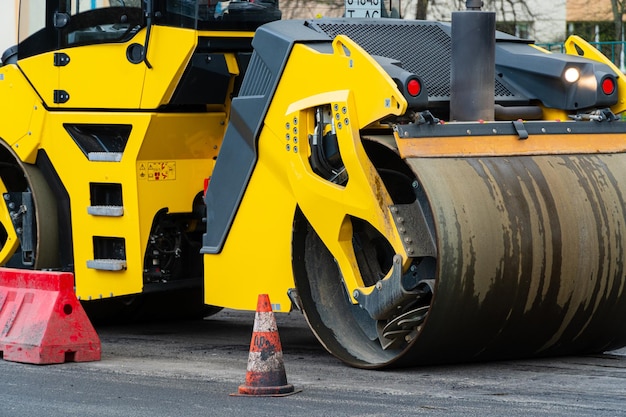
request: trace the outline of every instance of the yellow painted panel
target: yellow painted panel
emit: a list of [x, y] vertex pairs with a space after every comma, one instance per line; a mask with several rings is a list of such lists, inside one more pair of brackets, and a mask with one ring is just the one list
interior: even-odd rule
[[[42, 144], [71, 197], [72, 229], [77, 295], [84, 299], [93, 299], [141, 292], [143, 287], [143, 260], [153, 219], [158, 211], [165, 208], [171, 213], [191, 212], [193, 199], [203, 190], [204, 179], [210, 176], [217, 151], [217, 139], [223, 126], [224, 114], [174, 114], [160, 115], [147, 113], [75, 112], [53, 112], [47, 119], [47, 128]], [[132, 124], [131, 134], [120, 162], [89, 161], [63, 127], [63, 123], [91, 123]], [[94, 259], [93, 236], [116, 237], [125, 239], [127, 269], [121, 272], [99, 271], [87, 268], [87, 261]], [[88, 214], [87, 208], [91, 205], [89, 183], [122, 183], [124, 214], [120, 217], [101, 217]], [[164, 181], [151, 181], [141, 177], [141, 163], [167, 161], [175, 167], [175, 178]], [[207, 133], [207, 129], [218, 129], [212, 133]], [[147, 155], [152, 159], [140, 159]]]
[[212, 160], [217, 156], [225, 130], [226, 114], [221, 112], [214, 113], [174, 114], [168, 113], [156, 114], [151, 118], [150, 129], [147, 133], [146, 140], [141, 144], [141, 148], [138, 152], [138, 160], [159, 160], [175, 155], [179, 158], [206, 158]]
[[[49, 114], [46, 132], [42, 144], [69, 194], [72, 217], [72, 231], [76, 288], [77, 295], [83, 299], [93, 299], [141, 292], [142, 287], [143, 251], [139, 232], [141, 222], [152, 221], [141, 218], [137, 209], [137, 191], [133, 173], [135, 167], [132, 152], [137, 150], [136, 142], [141, 142], [150, 120], [150, 114], [96, 113], [75, 113], [57, 112]], [[133, 123], [133, 129], [122, 162], [90, 162], [63, 127], [63, 123], [103, 123], [118, 124]], [[87, 268], [87, 260], [94, 260], [93, 236], [120, 237], [125, 239], [127, 262], [127, 270], [120, 272], [99, 271]], [[103, 183], [121, 183], [124, 205], [124, 217], [108, 218], [89, 215], [86, 209], [91, 205], [90, 190], [90, 182]]]
[[333, 42], [333, 54], [327, 54], [318, 52], [302, 44], [295, 44], [285, 69], [268, 115], [268, 119], [282, 118], [286, 113], [294, 110], [293, 103], [304, 103], [300, 107], [306, 107], [308, 98], [321, 94], [334, 91], [349, 90], [358, 104], [353, 122], [358, 122], [358, 127], [362, 128], [387, 115], [403, 113], [407, 106], [407, 102], [397, 89], [395, 83], [385, 71], [361, 47], [345, 36], [339, 35]]
[[141, 108], [148, 109], [153, 109], [169, 102], [192, 54], [197, 44], [197, 32], [193, 30], [159, 26], [154, 26], [151, 33], [147, 56], [152, 68], [147, 70], [145, 83], [141, 103]]
[[248, 188], [221, 253], [216, 255], [204, 255], [205, 285], [205, 300], [207, 304], [254, 311], [259, 294], [268, 294], [275, 311], [287, 312], [291, 310], [291, 303], [287, 295], [287, 289], [294, 287], [291, 263], [291, 249], [292, 225], [296, 205], [283, 171], [287, 162], [287, 154], [275, 145], [278, 140], [269, 133], [260, 140], [260, 159], [254, 171]]
[[518, 135], [486, 136], [467, 136], [424, 138], [398, 138], [396, 133], [396, 140], [400, 154], [403, 158], [426, 157], [465, 157], [488, 156], [535, 155], [580, 154], [611, 153], [620, 153], [626, 151], [626, 143], [622, 134], [597, 134], [577, 135], [573, 134], [553, 135], [545, 137], [531, 135], [528, 139], [520, 140]]
[[0, 124], [2, 128], [0, 135], [5, 142], [9, 144], [22, 160], [29, 162], [34, 162], [33, 153], [39, 143], [41, 127], [45, 112], [38, 97], [17, 67], [13, 65], [9, 65], [0, 68], [0, 97], [11, 98], [0, 100]]
[[[311, 151], [307, 140], [298, 140], [298, 152], [290, 152], [291, 172], [289, 176], [292, 189], [302, 211], [337, 261], [350, 294], [354, 289], [363, 285], [353, 247], [350, 217], [358, 218], [368, 222], [386, 236], [396, 251], [404, 255], [404, 260], [408, 259], [390, 214], [389, 208], [393, 203], [374, 167], [369, 160], [362, 146], [358, 129], [358, 123], [351, 110], [357, 107], [351, 92], [339, 90], [332, 98], [327, 94], [315, 96], [321, 100], [320, 105], [330, 102], [335, 110], [334, 115], [341, 115], [342, 125], [337, 126], [337, 135], [341, 156], [348, 175], [348, 182], [344, 187], [326, 181], [312, 171], [308, 161]], [[292, 113], [286, 116], [284, 122], [298, 120], [298, 133], [301, 138], [313, 133], [312, 125], [303, 121], [313, 120], [313, 110]], [[308, 124], [308, 129], [303, 131]]]
[[[294, 285], [291, 258], [292, 224], [296, 203], [338, 261], [349, 290], [362, 285], [352, 246], [350, 224], [346, 219], [351, 215], [368, 221], [390, 239], [398, 253], [405, 253], [388, 210], [391, 201], [379, 177], [364, 151], [359, 134], [360, 129], [389, 114], [400, 114], [406, 107], [406, 102], [391, 79], [374, 60], [348, 38], [340, 36], [333, 42], [333, 54], [323, 54], [299, 44], [294, 47], [268, 112], [259, 141], [259, 158], [221, 253], [205, 255], [205, 300], [208, 304], [254, 310], [258, 293], [269, 293], [277, 311], [289, 311], [287, 290]], [[334, 118], [339, 121], [337, 132], [341, 154], [350, 178], [346, 187], [328, 182], [312, 172], [308, 160], [309, 150], [307, 137], [314, 129], [314, 106], [332, 104]]]
[[[408, 259], [389, 210], [392, 201], [374, 167], [369, 160], [362, 145], [359, 130], [389, 114], [401, 114], [406, 107], [406, 102], [391, 79], [374, 60], [348, 38], [338, 36], [333, 42], [333, 54], [318, 53], [303, 45], [295, 45], [267, 119], [267, 123], [283, 133], [276, 136], [284, 138], [287, 133], [298, 136], [298, 152], [290, 152], [290, 166], [286, 173], [291, 183], [292, 191], [303, 213], [337, 261], [350, 295], [356, 287], [363, 286], [353, 249], [350, 217], [360, 218], [368, 222], [390, 241], [396, 252], [404, 255], [405, 263]], [[341, 156], [349, 178], [346, 186], [340, 186], [324, 180], [311, 170], [308, 160], [310, 152], [307, 136], [314, 133], [314, 119], [313, 106], [331, 105]], [[311, 68], [315, 68], [315, 82], [301, 83]], [[284, 148], [284, 143], [276, 145]]]
[[111, 43], [70, 48], [62, 51], [70, 57], [69, 63], [59, 69], [59, 82], [58, 89], [66, 91], [69, 95], [69, 99], [66, 103], [54, 105], [63, 108], [118, 108], [133, 109], [138, 108], [140, 103], [146, 67], [143, 63], [135, 64], [128, 61], [126, 52], [129, 45], [133, 43], [143, 43], [143, 32], [126, 43]]
[[54, 105], [54, 90], [58, 89], [59, 79], [59, 67], [54, 67], [54, 53], [50, 52], [19, 60], [18, 65], [43, 101], [48, 106]]
[[[157, 108], [169, 102], [188, 63], [197, 45], [198, 37], [233, 37], [252, 38], [253, 32], [223, 32], [199, 31], [162, 26], [153, 26], [148, 51], [148, 59], [153, 68], [147, 71], [142, 100], [140, 108], [149, 109]], [[234, 54], [226, 54], [226, 60], [229, 71], [234, 75], [238, 75], [239, 71]]]

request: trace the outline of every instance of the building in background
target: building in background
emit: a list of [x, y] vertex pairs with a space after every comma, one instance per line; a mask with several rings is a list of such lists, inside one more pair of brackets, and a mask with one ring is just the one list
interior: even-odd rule
[[17, 43], [17, 27], [18, 5], [18, 0], [2, 0], [2, 10], [0, 13], [0, 55], [7, 49]]
[[345, 0], [281, 0], [279, 4], [282, 13], [283, 19], [306, 19], [322, 17], [339, 17], [343, 16], [345, 8]]
[[[497, 29], [520, 37], [533, 39], [538, 43], [559, 43], [564, 41], [569, 34], [577, 34], [590, 41], [616, 41], [610, 0], [554, 0], [550, 1], [540, 0], [485, 0], [484, 10], [496, 11]], [[299, 18], [307, 19], [319, 17], [341, 17], [344, 13], [346, 0], [281, 0], [281, 8], [284, 19]], [[17, 21], [19, 0], [2, 0], [3, 8], [0, 14], [0, 54], [9, 47], [17, 43]], [[465, 0], [430, 0], [427, 18], [432, 20], [451, 21], [451, 12], [465, 9]], [[392, 8], [401, 10], [402, 16], [407, 20], [415, 17], [417, 0], [391, 0]], [[79, 4], [91, 4], [109, 0], [79, 0]], [[389, 0], [381, 0], [383, 6], [389, 4]]]
[[567, 5], [567, 32], [570, 34], [576, 34], [590, 41], [601, 42], [622, 40], [615, 38], [614, 18], [612, 12], [611, 0], [596, 0], [592, 2], [584, 0], [568, 0]]
[[[483, 11], [492, 11], [496, 13], [497, 29], [524, 38], [534, 39], [538, 42], [557, 42], [565, 40], [566, 30], [567, 0], [484, 0]], [[465, 9], [466, 0], [429, 0], [427, 19], [450, 22], [452, 12]], [[416, 17], [417, 0], [403, 0], [402, 11], [403, 17], [408, 19]]]
[[[565, 40], [567, 28], [568, 0], [552, 0], [548, 2], [544, 0], [486, 0], [483, 10], [496, 11], [497, 29], [520, 37], [533, 39], [540, 43], [561, 42]], [[347, 0], [281, 0], [281, 9], [285, 18], [342, 17]], [[429, 0], [427, 19], [449, 22], [453, 11], [465, 10], [465, 0]], [[417, 0], [392, 0], [391, 9], [400, 9], [403, 19], [415, 19]], [[390, 3], [384, 0], [383, 7]]]

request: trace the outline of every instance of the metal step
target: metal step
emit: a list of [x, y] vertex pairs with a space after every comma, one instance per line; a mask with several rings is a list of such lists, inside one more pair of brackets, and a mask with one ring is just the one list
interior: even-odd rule
[[89, 152], [87, 156], [90, 161], [114, 162], [120, 162], [122, 158], [122, 152]]
[[88, 206], [87, 209], [88, 214], [95, 216], [114, 217], [119, 217], [123, 216], [124, 212], [123, 206]]
[[114, 259], [97, 259], [93, 260], [87, 260], [87, 267], [90, 269], [100, 270], [107, 271], [120, 271], [125, 270], [127, 265], [126, 260]]

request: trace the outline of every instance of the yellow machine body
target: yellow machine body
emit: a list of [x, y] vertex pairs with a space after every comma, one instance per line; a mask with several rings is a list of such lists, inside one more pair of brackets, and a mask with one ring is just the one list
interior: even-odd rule
[[135, 6], [97, 0], [88, 11], [77, 1], [40, 0], [40, 8], [24, 7], [20, 44], [4, 53], [0, 70], [0, 231], [0, 264], [15, 268], [64, 270], [74, 273], [76, 293], [86, 306], [102, 303], [106, 316], [156, 294], [165, 295], [160, 311], [176, 310], [178, 305], [255, 310], [258, 294], [268, 294], [276, 312], [302, 311], [320, 342], [343, 362], [363, 368], [593, 352], [626, 345], [624, 278], [626, 258], [626, 123], [619, 120], [626, 101], [624, 74], [579, 37], [566, 42], [567, 54], [551, 54], [528, 41], [497, 33], [472, 45], [458, 44], [455, 28], [489, 21], [483, 12], [465, 14], [453, 24], [396, 20], [323, 19], [308, 21], [281, 21], [276, 1], [212, 3], [189, 0], [149, 0]]
[[[228, 102], [211, 112], [175, 114], [157, 112], [153, 110], [169, 100], [199, 38], [198, 31], [155, 27], [151, 36], [154, 50], [169, 50], [168, 55], [156, 54], [151, 59], [155, 71], [146, 71], [146, 66], [128, 63], [125, 51], [131, 43], [142, 42], [141, 34], [126, 43], [78, 47], [38, 55], [21, 60], [19, 66], [2, 67], [3, 81], [0, 85], [3, 96], [19, 97], [19, 102], [3, 101], [3, 123], [10, 127], [2, 132], [3, 143], [23, 164], [34, 164], [39, 150], [44, 150], [61, 182], [71, 196], [70, 200], [73, 264], [78, 298], [89, 300], [141, 293], [143, 288], [144, 255], [153, 220], [157, 212], [186, 213], [191, 211], [194, 199], [203, 192], [204, 181], [209, 178], [220, 147], [228, 115]], [[124, 149], [119, 155], [90, 156], [82, 151], [72, 140], [65, 128], [67, 124], [85, 125], [104, 124], [133, 126]], [[95, 260], [94, 236], [124, 239], [125, 261], [114, 271], [90, 268], [87, 262]], [[121, 184], [122, 214], [111, 215], [88, 212], [95, 205], [90, 194], [90, 184]], [[70, 91], [71, 99], [64, 103], [54, 103], [54, 91], [61, 88]], [[54, 66], [54, 54], [67, 53], [70, 57], [70, 64], [60, 67]], [[229, 56], [227, 60], [233, 79], [239, 73], [234, 58]], [[253, 34], [243, 32], [229, 35], [250, 38]], [[100, 62], [107, 65], [93, 65]]]
[[[347, 38], [339, 36], [334, 42], [332, 54], [322, 54], [302, 45], [295, 46], [265, 121], [266, 128], [259, 140], [259, 162], [252, 176], [224, 248], [219, 255], [205, 256], [205, 275], [207, 279], [206, 302], [210, 304], [254, 310], [258, 293], [270, 292], [277, 311], [290, 311], [292, 307], [286, 291], [294, 286], [291, 269], [291, 238], [296, 204], [316, 227], [325, 242], [336, 253], [350, 288], [363, 287], [351, 243], [352, 235], [348, 214], [368, 221], [389, 236], [395, 237], [395, 249], [403, 253], [402, 245], [388, 212], [391, 201], [361, 145], [359, 130], [391, 112], [402, 114], [407, 102], [397, 91], [394, 83], [362, 49]], [[324, 105], [332, 105], [343, 126], [337, 131], [344, 163], [350, 175], [348, 185], [344, 187], [323, 181], [311, 170], [308, 160], [311, 152], [305, 139], [314, 129], [315, 119], [314, 108]], [[254, 265], [264, 265], [249, 275], [243, 275], [239, 284], [246, 290], [233, 294], [230, 280], [223, 279], [232, 273], [232, 262], [244, 247], [255, 248], [240, 263], [254, 269]], [[302, 83], [302, 75], [312, 63], [318, 68], [328, 68], [328, 73], [318, 73], [319, 83]], [[267, 184], [274, 184], [269, 190]]]

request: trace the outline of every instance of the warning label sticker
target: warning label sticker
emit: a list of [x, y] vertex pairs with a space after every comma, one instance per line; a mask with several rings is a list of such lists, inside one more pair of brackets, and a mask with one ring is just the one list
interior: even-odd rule
[[161, 181], [176, 180], [176, 162], [172, 161], [155, 161], [153, 162], [141, 162], [139, 165], [139, 177], [142, 179], [146, 179], [149, 181]]

